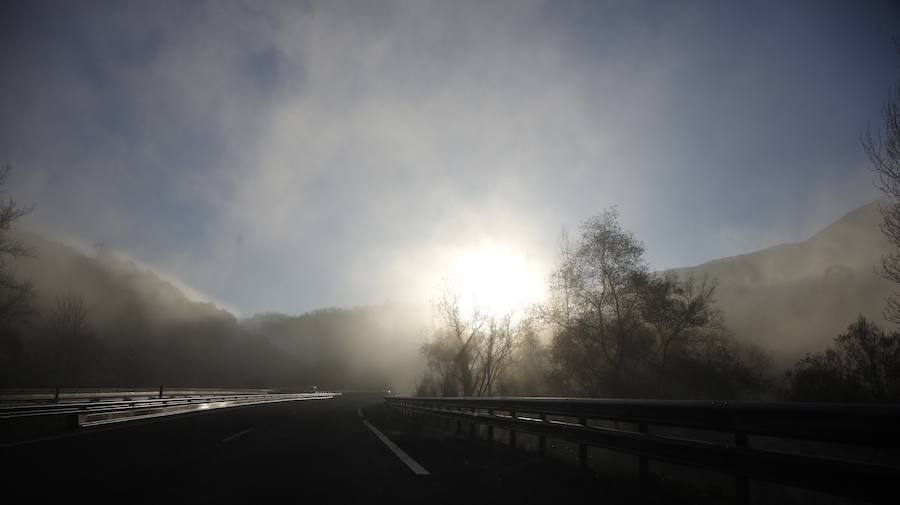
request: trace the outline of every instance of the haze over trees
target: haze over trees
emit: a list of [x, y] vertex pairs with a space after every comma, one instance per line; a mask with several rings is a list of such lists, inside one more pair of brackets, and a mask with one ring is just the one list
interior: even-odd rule
[[[650, 272], [642, 243], [622, 226], [614, 209], [585, 221], [574, 239], [563, 237], [556, 266], [548, 280], [548, 298], [537, 306], [495, 314], [486, 307], [464, 307], [450, 284], [434, 301], [432, 331], [425, 335], [429, 320], [423, 307], [399, 305], [324, 309], [297, 316], [267, 312], [242, 320], [210, 303], [192, 301], [175, 286], [147, 270], [102, 249], [90, 255], [12, 226], [27, 212], [10, 199], [0, 237], [4, 286], [10, 308], [2, 325], [0, 382], [5, 386], [154, 386], [160, 383], [189, 386], [265, 386], [413, 390], [430, 395], [574, 395], [580, 396], [732, 399], [770, 397], [822, 401], [896, 401], [897, 333], [880, 329], [868, 318], [857, 321], [825, 351], [834, 334], [807, 306], [838, 319], [873, 306], [890, 292], [872, 269], [887, 242], [877, 234], [876, 203], [854, 211], [808, 241], [668, 272]], [[760, 328], [775, 328], [804, 342], [793, 321], [807, 322], [806, 355], [776, 388], [772, 366], [797, 360]]]
[[834, 343], [823, 351], [809, 354], [797, 362], [793, 369], [787, 372], [788, 387], [787, 392], [788, 399], [806, 401], [875, 402], [900, 402], [900, 332], [888, 333], [860, 315], [857, 321], [848, 326], [847, 330], [834, 339]]
[[[620, 226], [617, 213], [610, 209], [583, 223], [575, 241], [563, 234], [557, 265], [548, 281], [548, 300], [527, 311], [528, 330], [518, 335], [492, 392], [496, 394], [529, 394], [610, 397], [703, 398], [731, 399], [778, 398], [801, 401], [895, 401], [900, 381], [900, 333], [884, 331], [859, 313], [880, 305], [890, 290], [872, 268], [886, 247], [883, 238], [877, 235], [877, 202], [852, 212], [802, 244], [788, 244], [737, 258], [721, 259], [699, 267], [652, 273], [645, 262], [643, 244]], [[477, 308], [465, 314], [455, 297], [445, 295], [434, 305], [438, 327], [422, 350], [430, 366], [417, 391], [428, 395], [483, 395], [487, 392], [473, 385], [486, 368], [484, 345], [489, 342], [491, 316]], [[830, 331], [847, 315], [856, 313], [858, 320], [835, 339]], [[720, 284], [709, 273], [717, 273], [725, 277], [725, 312], [718, 298]], [[794, 357], [800, 343], [775, 341], [774, 336], [788, 340], [796, 336], [808, 351], [804, 357]], [[728, 314], [738, 320], [738, 334], [733, 333]], [[775, 369], [790, 367], [780, 382]]]
[[[881, 205], [880, 209], [883, 220], [880, 227], [882, 231], [894, 247], [895, 250], [884, 255], [881, 262], [881, 272], [884, 277], [896, 283], [900, 283], [900, 86], [894, 86], [882, 108], [883, 127], [878, 131], [866, 130], [862, 143], [876, 177], [876, 184], [886, 196], [886, 201]], [[900, 300], [895, 292], [888, 297], [884, 317], [895, 323], [900, 323]]]
[[510, 312], [499, 314], [492, 314], [477, 306], [471, 308], [470, 312], [460, 304], [460, 296], [449, 283], [443, 289], [433, 305], [438, 325], [429, 340], [422, 345], [422, 352], [427, 360], [428, 370], [417, 389], [419, 395], [459, 396], [490, 396], [496, 391], [495, 385], [504, 379], [506, 374], [519, 358], [519, 352], [523, 345], [533, 344], [535, 338], [531, 318]]
[[894, 283], [877, 274], [875, 266], [880, 264], [882, 255], [890, 253], [892, 246], [879, 230], [881, 219], [878, 202], [873, 202], [848, 213], [804, 241], [779, 245], [759, 251], [714, 260], [700, 265], [672, 270], [679, 277], [716, 278], [716, 305], [723, 313], [727, 327], [737, 341], [753, 343], [769, 351], [777, 368], [790, 367], [807, 352], [821, 350], [831, 343], [834, 337], [861, 314], [871, 321], [881, 321], [885, 300], [894, 288]]
[[643, 244], [620, 226], [616, 210], [607, 210], [582, 224], [580, 236], [574, 243], [563, 241], [558, 265], [552, 276], [550, 301], [543, 307], [542, 313], [552, 332], [550, 348], [551, 369], [550, 380], [565, 394], [583, 396], [640, 397], [738, 397], [764, 390], [765, 359], [749, 359], [763, 354], [746, 351], [735, 344], [723, 329], [721, 312], [715, 307], [715, 282], [709, 279], [681, 278], [671, 273], [651, 273], [645, 261]]
[[[835, 338], [833, 345], [820, 352], [808, 353], [794, 365], [793, 369], [786, 372], [788, 399], [804, 401], [884, 402], [900, 402], [900, 331], [887, 332], [861, 315], [856, 321], [848, 326], [846, 331]], [[888, 98], [882, 106], [882, 126], [875, 133], [869, 128], [863, 135], [862, 144], [876, 177], [876, 185], [886, 197], [879, 206], [881, 217], [880, 229], [890, 244], [889, 250], [881, 256], [879, 274], [895, 284], [900, 282], [900, 85], [890, 89]], [[900, 323], [900, 300], [895, 290], [885, 297], [884, 319], [895, 324]], [[900, 42], [895, 41], [900, 52]]]
[[101, 249], [92, 255], [14, 227], [15, 221], [26, 212], [12, 200], [5, 204], [0, 234], [3, 300], [8, 304], [0, 325], [0, 387], [44, 387], [155, 386], [161, 384], [195, 387], [304, 387], [382, 389], [394, 384], [409, 388], [420, 371], [415, 358], [417, 337], [424, 323], [415, 309], [401, 306], [366, 307], [322, 310], [300, 316], [269, 313], [242, 320], [210, 303], [190, 300], [180, 289], [148, 270]]
[[[13, 321], [27, 315], [30, 309], [29, 304], [32, 293], [32, 286], [29, 280], [15, 279], [10, 262], [14, 259], [32, 255], [32, 251], [21, 242], [10, 235], [10, 230], [16, 221], [30, 212], [31, 207], [21, 207], [12, 197], [7, 197], [0, 205], [0, 325], [8, 325]], [[0, 195], [5, 194], [12, 167], [7, 165], [0, 169]]]
[[[525, 394], [548, 393], [575, 396], [622, 397], [737, 398], [765, 391], [769, 363], [765, 353], [750, 346], [736, 344], [724, 330], [721, 313], [715, 306], [715, 283], [709, 279], [680, 278], [672, 273], [651, 273], [645, 261], [643, 244], [620, 226], [616, 210], [607, 210], [583, 223], [578, 240], [573, 243], [563, 236], [558, 264], [550, 279], [550, 294], [547, 302], [517, 314], [492, 315], [477, 307], [466, 313], [453, 289], [445, 289], [434, 305], [438, 325], [430, 341], [422, 347], [430, 368], [418, 387], [419, 394], [482, 396], [498, 392], [502, 394]], [[539, 331], [549, 336], [549, 344], [543, 346], [538, 336]], [[531, 381], [522, 380], [530, 374]]]
[[153, 386], [161, 383], [176, 386], [203, 387], [309, 387], [379, 390], [389, 387], [409, 388], [420, 369], [415, 355], [419, 333], [425, 323], [416, 319], [417, 310], [402, 306], [391, 306], [323, 309], [299, 316], [272, 313], [262, 314], [242, 320], [210, 303], [193, 301], [172, 284], [136, 264], [109, 254], [93, 256], [21, 231], [17, 235], [41, 254], [17, 265], [18, 276], [34, 279], [33, 317], [17, 322], [15, 335], [3, 335], [19, 349], [4, 372], [4, 386]]

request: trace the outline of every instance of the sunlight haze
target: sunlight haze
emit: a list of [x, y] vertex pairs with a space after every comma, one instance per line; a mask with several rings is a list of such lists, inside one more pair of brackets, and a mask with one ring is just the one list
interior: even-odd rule
[[849, 2], [763, 2], [734, 7], [692, 2], [641, 9], [642, 2], [492, 2], [160, 2], [146, 13], [139, 2], [102, 2], [93, 10], [67, 2], [25, 2], [4, 8], [2, 46], [4, 74], [0, 152], [16, 169], [11, 184], [18, 201], [36, 204], [21, 226], [89, 249], [100, 241], [111, 252], [140, 262], [243, 317], [272, 309], [295, 314], [321, 307], [426, 301], [444, 276], [461, 276], [493, 304], [510, 305], [534, 296], [554, 259], [558, 232], [609, 206], [618, 206], [624, 225], [645, 243], [653, 269], [687, 266], [805, 238], [847, 212], [878, 197], [857, 139], [866, 124], [877, 119], [882, 95], [897, 73], [888, 20], [896, 5], [857, 11]]

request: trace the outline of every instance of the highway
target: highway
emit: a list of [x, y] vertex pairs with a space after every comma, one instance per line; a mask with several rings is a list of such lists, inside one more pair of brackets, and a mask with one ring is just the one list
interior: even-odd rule
[[[330, 400], [291, 402], [241, 407], [84, 429], [72, 434], [17, 444], [0, 445], [0, 457], [5, 462], [3, 497], [21, 503], [114, 500], [120, 503], [235, 503], [298, 501], [322, 496], [329, 503], [458, 503], [462, 500], [543, 503], [549, 500], [596, 498], [599, 482], [560, 464], [543, 461], [500, 447], [488, 448], [459, 437], [422, 437], [422, 425], [386, 408], [378, 394], [346, 394]], [[603, 486], [605, 502], [622, 494], [611, 486]]]

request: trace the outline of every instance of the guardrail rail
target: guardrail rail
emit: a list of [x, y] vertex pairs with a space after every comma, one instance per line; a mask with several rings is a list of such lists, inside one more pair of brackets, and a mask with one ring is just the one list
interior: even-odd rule
[[235, 390], [231, 391], [215, 390], [206, 394], [201, 390], [169, 390], [164, 393], [162, 387], [158, 390], [90, 390], [68, 391], [62, 396], [57, 390], [50, 399], [45, 398], [46, 393], [32, 393], [12, 395], [7, 394], [6, 401], [0, 404], [0, 422], [24, 422], [49, 419], [64, 420], [64, 425], [72, 428], [185, 413], [189, 412], [276, 402], [329, 399], [341, 393], [326, 392], [304, 393], [283, 393], [264, 390]]
[[[509, 430], [509, 445], [516, 446], [516, 433], [527, 433], [538, 437], [538, 452], [545, 454], [547, 437], [578, 443], [580, 467], [588, 468], [587, 447], [597, 447], [635, 455], [639, 458], [639, 478], [645, 482], [649, 475], [648, 461], [655, 460], [725, 473], [735, 477], [735, 497], [739, 504], [749, 503], [749, 481], [755, 480], [818, 491], [842, 497], [876, 503], [896, 503], [900, 469], [900, 460], [896, 459], [900, 448], [900, 405], [886, 405], [638, 400], [555, 398], [478, 398], [384, 397], [385, 404], [406, 414], [432, 416], [455, 421], [458, 434], [467, 423], [470, 436], [476, 436], [477, 426], [485, 425], [487, 441], [493, 442], [493, 428]], [[826, 456], [790, 451], [791, 443], [817, 442], [840, 449]], [[878, 457], [865, 459], [834, 457], [844, 449], [856, 447]], [[783, 444], [772, 444], [772, 440], [789, 441]], [[597, 426], [616, 422], [616, 427]]]

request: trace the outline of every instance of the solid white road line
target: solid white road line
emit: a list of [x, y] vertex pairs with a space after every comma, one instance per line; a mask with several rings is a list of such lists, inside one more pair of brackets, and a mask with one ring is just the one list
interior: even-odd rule
[[254, 428], [251, 428], [244, 430], [234, 434], [222, 440], [222, 443], [227, 443], [237, 438], [253, 431], [254, 431]]
[[359, 407], [357, 411], [358, 415], [360, 418], [364, 418], [364, 416], [361, 410], [361, 407]]
[[428, 471], [395, 444], [379, 430], [366, 420], [364, 419], [361, 421], [405, 464], [417, 475], [431, 475]]

